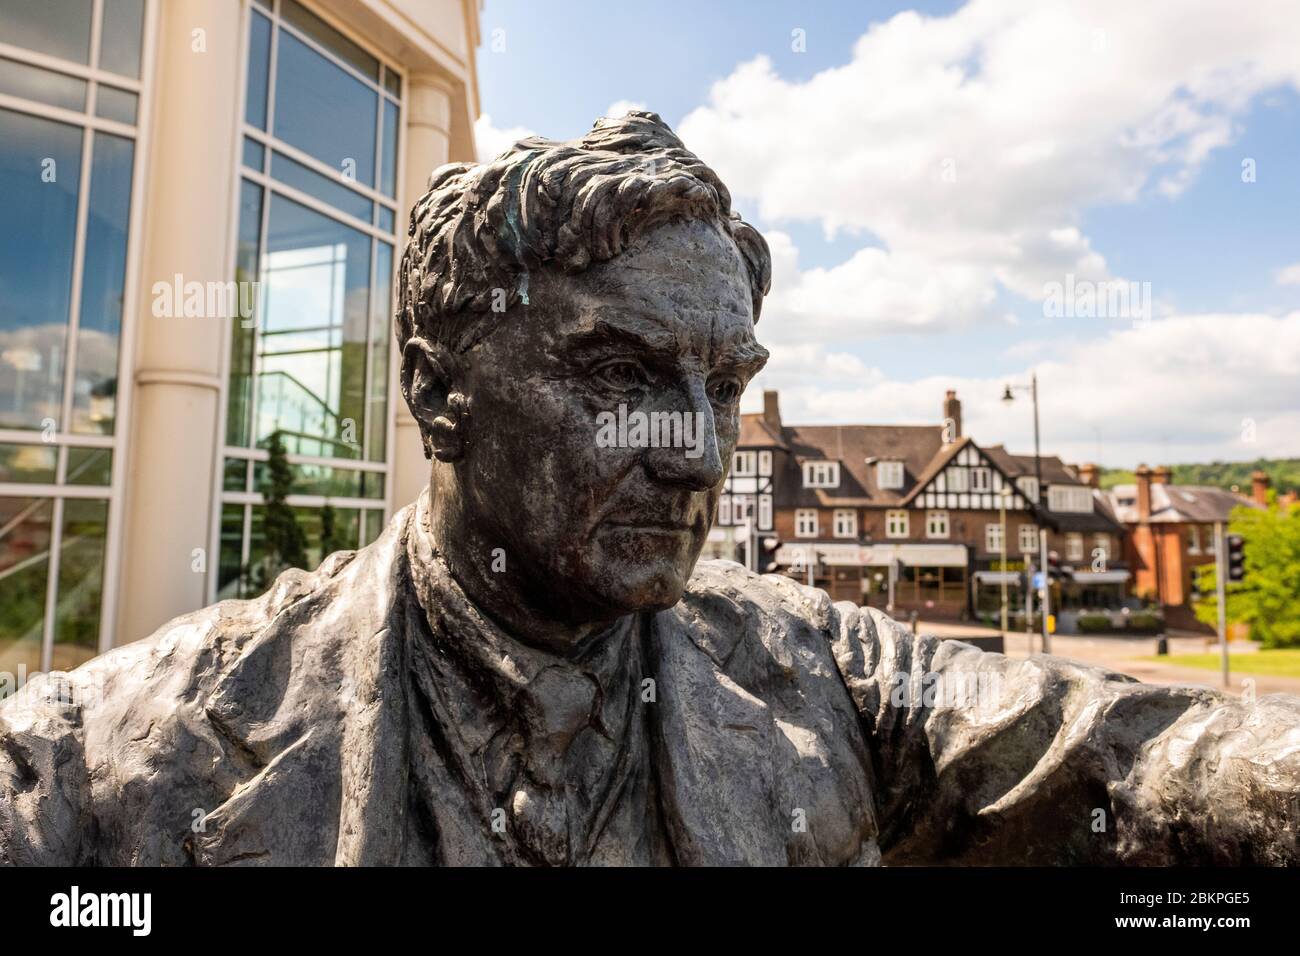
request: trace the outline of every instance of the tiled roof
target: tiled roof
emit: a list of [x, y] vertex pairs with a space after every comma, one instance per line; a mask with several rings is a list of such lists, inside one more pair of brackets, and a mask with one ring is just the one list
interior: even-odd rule
[[[1151, 523], [1209, 523], [1229, 520], [1230, 512], [1237, 506], [1260, 507], [1251, 498], [1223, 489], [1209, 486], [1173, 485], [1152, 482], [1151, 487]], [[1113, 486], [1109, 492], [1109, 499], [1117, 519], [1126, 524], [1138, 523], [1137, 489], [1134, 483]]]
[[[1026, 455], [1009, 453], [1002, 445], [980, 446], [1010, 477], [1031, 476], [1035, 475], [1035, 459], [1032, 454]], [[1047, 484], [1058, 484], [1080, 485], [1084, 484], [1075, 471], [1055, 455], [1042, 455], [1040, 459], [1042, 480]]]

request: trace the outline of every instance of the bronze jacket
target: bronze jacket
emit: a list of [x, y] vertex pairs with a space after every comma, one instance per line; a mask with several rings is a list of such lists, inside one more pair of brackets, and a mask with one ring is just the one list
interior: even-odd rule
[[70, 673], [36, 680], [0, 705], [0, 862], [12, 864], [194, 865], [587, 864], [1280, 864], [1300, 861], [1300, 698], [1283, 694], [1237, 702], [1208, 689], [1158, 687], [1054, 657], [1008, 658], [953, 641], [916, 637], [876, 610], [840, 603], [783, 577], [754, 575], [729, 562], [701, 562], [681, 603], [666, 612], [628, 617], [567, 660], [519, 645], [472, 605], [428, 543], [419, 507], [402, 510], [374, 545], [333, 555], [315, 573], [287, 572], [258, 600], [224, 602], [174, 620], [149, 638], [111, 651]]

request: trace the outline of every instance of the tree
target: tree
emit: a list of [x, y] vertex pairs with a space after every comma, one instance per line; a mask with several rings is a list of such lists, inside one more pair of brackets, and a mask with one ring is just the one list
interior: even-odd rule
[[320, 544], [320, 557], [321, 561], [334, 552], [341, 549], [342, 544], [336, 537], [336, 516], [333, 508], [327, 499], [320, 512], [321, 531]]
[[[1226, 591], [1226, 618], [1229, 623], [1242, 622], [1250, 624], [1252, 636], [1269, 648], [1300, 647], [1300, 504], [1281, 509], [1274, 497], [1267, 509], [1240, 507], [1232, 511], [1228, 532], [1240, 534], [1244, 537], [1245, 578], [1241, 583], [1228, 583]], [[1210, 564], [1197, 569], [1197, 588], [1207, 597], [1195, 603], [1197, 619], [1212, 626], [1217, 625], [1216, 565]]]
[[280, 572], [290, 567], [305, 568], [307, 564], [305, 549], [305, 539], [292, 508], [285, 503], [293, 484], [293, 472], [288, 460], [281, 432], [277, 429], [268, 440], [269, 459], [267, 465], [267, 480], [263, 489], [264, 507], [263, 525], [265, 545], [265, 554], [261, 585], [269, 584]]

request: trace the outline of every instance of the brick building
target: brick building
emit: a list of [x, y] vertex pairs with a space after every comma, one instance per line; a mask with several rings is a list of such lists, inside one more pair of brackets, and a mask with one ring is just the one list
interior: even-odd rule
[[1196, 620], [1192, 609], [1194, 568], [1215, 562], [1215, 523], [1228, 523], [1231, 511], [1238, 506], [1266, 507], [1269, 478], [1260, 470], [1252, 475], [1252, 497], [1209, 486], [1173, 485], [1171, 468], [1162, 465], [1153, 469], [1141, 464], [1135, 471], [1136, 483], [1117, 485], [1108, 492], [1115, 514], [1128, 531], [1125, 556], [1134, 573], [1133, 590], [1136, 595], [1159, 603], [1164, 608], [1166, 621], [1173, 627], [1210, 631]]
[[[962, 433], [961, 406], [954, 392], [947, 392], [938, 424], [787, 426], [781, 419], [777, 392], [767, 391], [762, 412], [742, 416], [741, 434], [712, 537], [712, 554], [744, 559], [747, 528], [756, 528], [762, 562], [824, 588], [836, 599], [886, 606], [891, 564], [896, 570], [895, 611], [917, 610], [930, 617], [962, 618], [999, 600], [1002, 574], [1012, 580], [1012, 606], [1021, 603], [1021, 570], [1038, 560], [1040, 526], [1048, 530], [1048, 548], [1062, 561], [1061, 576], [1079, 597], [1097, 598], [1098, 588], [1118, 602], [1128, 573], [1115, 562], [1123, 529], [1110, 513], [1109, 503], [1085, 478], [1052, 455], [1041, 458], [1043, 488], [1038, 487], [1033, 456], [1012, 455], [999, 446], [982, 447]], [[1006, 552], [1003, 551], [1000, 503], [1005, 501]], [[1096, 571], [1092, 558], [1099, 549], [1103, 557]]]

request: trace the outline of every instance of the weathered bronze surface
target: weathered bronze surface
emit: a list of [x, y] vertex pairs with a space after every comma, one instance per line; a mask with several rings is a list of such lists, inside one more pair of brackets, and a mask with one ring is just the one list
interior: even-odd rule
[[[1300, 697], [1280, 695], [1242, 702], [1202, 689], [1156, 687], [1052, 657], [1016, 659], [911, 634], [877, 611], [829, 601], [825, 593], [724, 562], [697, 562], [738, 433], [740, 391], [767, 359], [753, 332], [771, 268], [763, 239], [731, 213], [727, 189], [652, 113], [630, 113], [569, 144], [526, 139], [492, 163], [441, 168], [413, 213], [397, 320], [404, 391], [432, 460], [430, 489], [366, 549], [332, 555], [316, 572], [286, 571], [263, 597], [204, 608], [64, 675], [36, 681], [0, 706], [0, 862], [16, 864], [863, 864], [1300, 863]], [[669, 413], [658, 446], [608, 423], [639, 413]]]

